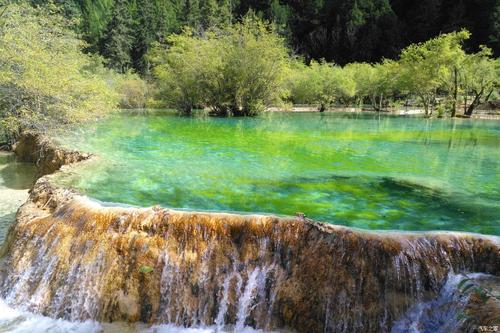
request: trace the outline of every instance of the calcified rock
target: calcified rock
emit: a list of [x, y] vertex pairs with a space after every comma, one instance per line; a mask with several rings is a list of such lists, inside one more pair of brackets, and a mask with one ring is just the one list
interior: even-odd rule
[[141, 321], [149, 323], [173, 323], [181, 325], [233, 325], [237, 331], [245, 325], [266, 329], [287, 327], [302, 332], [369, 332], [390, 331], [395, 320], [403, 316], [417, 303], [435, 296], [444, 284], [450, 271], [484, 272], [496, 275], [500, 274], [500, 247], [498, 238], [458, 233], [374, 233], [318, 223], [301, 218], [185, 212], [159, 208], [130, 208], [106, 207], [68, 190], [52, 188], [49, 177], [42, 177], [32, 190], [30, 200], [19, 210], [16, 223], [8, 237], [4, 267], [0, 280], [0, 294], [10, 304], [51, 316], [74, 320], [81, 319]]
[[61, 168], [61, 166], [81, 161], [88, 159], [92, 155], [58, 147], [53, 142], [41, 133], [28, 131], [22, 134], [17, 142], [12, 147], [12, 149], [16, 155], [17, 159], [23, 162], [30, 162], [36, 164], [38, 171], [38, 177], [52, 173]]

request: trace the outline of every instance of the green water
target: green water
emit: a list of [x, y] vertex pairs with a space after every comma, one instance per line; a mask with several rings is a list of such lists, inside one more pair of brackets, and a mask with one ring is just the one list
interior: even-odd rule
[[65, 146], [99, 154], [100, 158], [60, 177], [59, 182], [76, 188], [92, 197], [105, 201], [144, 206], [158, 204], [167, 207], [219, 211], [259, 212], [288, 215], [300, 212], [313, 219], [367, 229], [432, 230], [458, 230], [500, 235], [500, 122], [459, 119], [450, 120], [335, 113], [275, 113], [255, 118], [182, 118], [166, 112], [145, 115], [125, 113], [85, 129], [77, 129], [59, 138]]

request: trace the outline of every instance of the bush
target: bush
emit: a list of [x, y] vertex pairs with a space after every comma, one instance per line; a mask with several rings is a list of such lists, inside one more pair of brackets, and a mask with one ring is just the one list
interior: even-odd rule
[[99, 116], [115, 107], [118, 96], [107, 82], [97, 74], [102, 66], [91, 57], [82, 53], [83, 44], [69, 28], [70, 23], [48, 7], [43, 9], [36, 9], [24, 4], [12, 4], [6, 6], [0, 20], [0, 125], [7, 141], [13, 142], [23, 129], [35, 129], [44, 130], [51, 127], [83, 120]]
[[119, 104], [120, 108], [129, 109], [141, 108], [145, 108], [147, 102], [148, 96], [148, 92], [149, 88], [146, 82], [140, 78], [137, 74], [128, 72], [119, 76], [117, 85], [116, 90], [120, 96], [120, 100]]
[[167, 48], [157, 45], [150, 54], [150, 59], [155, 65], [153, 71], [160, 90], [161, 97], [184, 113], [190, 113], [193, 108], [206, 106], [210, 108], [213, 114], [221, 116], [249, 116], [258, 114], [272, 104], [279, 103], [286, 94], [283, 83], [289, 58], [283, 39], [276, 34], [272, 25], [261, 21], [249, 14], [241, 22], [220, 30], [211, 30], [201, 37], [195, 36], [188, 29], [183, 34], [171, 36], [168, 41], [171, 47]]
[[351, 71], [347, 68], [343, 68], [330, 63], [312, 61], [309, 66], [298, 63], [292, 67], [290, 85], [291, 98], [294, 103], [318, 104], [320, 111], [324, 111], [327, 107], [336, 102], [346, 104], [350, 102], [355, 95], [356, 91], [356, 83], [353, 78]]

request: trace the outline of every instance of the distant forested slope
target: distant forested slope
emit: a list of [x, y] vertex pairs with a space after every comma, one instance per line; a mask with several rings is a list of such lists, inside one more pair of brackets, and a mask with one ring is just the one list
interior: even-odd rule
[[[154, 41], [164, 41], [169, 34], [181, 31], [182, 27], [188, 26], [200, 34], [209, 26], [222, 25], [238, 20], [251, 9], [262, 17], [273, 21], [279, 26], [278, 31], [286, 37], [291, 49], [308, 60], [324, 58], [342, 65], [354, 61], [374, 62], [384, 58], [395, 58], [402, 48], [412, 43], [426, 40], [439, 34], [466, 28], [473, 34], [466, 46], [471, 52], [483, 43], [491, 48], [497, 57], [500, 52], [500, 4], [498, 0], [288, 0], [55, 0], [67, 16], [79, 19], [78, 30], [88, 42], [90, 51], [98, 52], [109, 60], [109, 65], [120, 71], [133, 68], [143, 73], [148, 71], [149, 65], [145, 55]], [[31, 0], [36, 4], [46, 4], [48, 0]]]

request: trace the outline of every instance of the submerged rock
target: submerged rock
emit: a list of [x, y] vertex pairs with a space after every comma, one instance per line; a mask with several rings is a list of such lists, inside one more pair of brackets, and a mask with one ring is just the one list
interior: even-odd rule
[[279, 218], [271, 216], [186, 212], [160, 208], [131, 208], [107, 207], [69, 190], [51, 187], [49, 176], [40, 178], [31, 192], [30, 199], [18, 212], [16, 224], [8, 236], [4, 266], [0, 279], [0, 294], [9, 304], [50, 316], [72, 320], [137, 321], [194, 326], [215, 324], [220, 327], [231, 325], [237, 331], [246, 325], [263, 329], [288, 328], [301, 332], [389, 332], [397, 320], [404, 317], [417, 304], [437, 296], [451, 272], [483, 272], [498, 276], [500, 272], [500, 247], [498, 238], [462, 233], [382, 233], [368, 232], [314, 222], [304, 218]]

